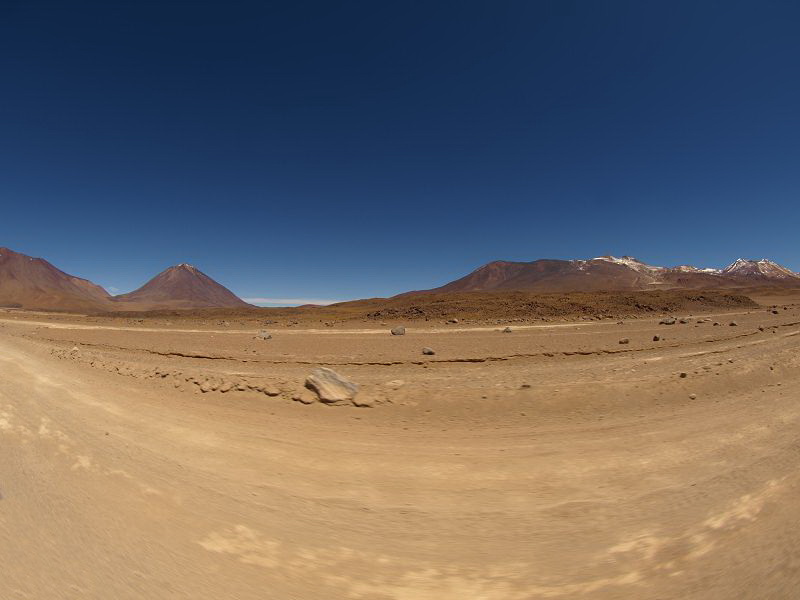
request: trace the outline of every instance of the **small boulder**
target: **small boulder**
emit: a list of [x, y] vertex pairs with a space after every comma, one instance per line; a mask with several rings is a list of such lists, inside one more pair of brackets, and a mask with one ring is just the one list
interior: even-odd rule
[[435, 351], [432, 349], [428, 347], [424, 347], [422, 350], [422, 354], [425, 355], [435, 355]]
[[659, 324], [666, 325], [673, 325], [677, 322], [675, 318], [665, 318], [660, 321]]
[[619, 340], [619, 344], [629, 344], [630, 340], [627, 338], [623, 338]]
[[308, 376], [305, 383], [306, 388], [314, 391], [322, 402], [328, 404], [334, 404], [352, 401], [358, 392], [359, 386], [333, 370], [325, 367], [320, 367], [312, 371], [311, 375]]
[[734, 326], [738, 326], [738, 323], [734, 321], [731, 321], [729, 324], [729, 326], [736, 327]]
[[661, 340], [661, 337], [658, 335], [654, 335], [653, 337], [653, 341], [656, 342]]
[[502, 331], [504, 332], [502, 333], [511, 333], [512, 331], [513, 330], [509, 327], [505, 327]]
[[391, 334], [396, 336], [405, 335], [406, 332], [405, 327], [401, 326], [397, 326], [399, 327], [395, 327], [390, 330]]
[[458, 324], [460, 319], [454, 318], [447, 320], [447, 323], [452, 324]]
[[261, 330], [255, 337], [254, 335], [254, 339], [267, 340], [272, 338], [271, 334], [265, 330]]

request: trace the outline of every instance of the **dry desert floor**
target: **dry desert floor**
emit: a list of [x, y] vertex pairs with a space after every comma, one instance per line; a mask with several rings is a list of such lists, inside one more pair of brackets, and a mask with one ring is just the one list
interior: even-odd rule
[[[392, 336], [378, 323], [337, 327], [239, 325], [216, 321], [95, 318], [0, 310], [0, 593], [2, 599], [490, 600], [569, 599], [787, 599], [800, 597], [800, 305], [787, 301], [784, 305], [689, 316], [687, 322], [661, 326], [659, 317], [555, 324], [470, 327], [410, 322], [405, 336]], [[359, 405], [321, 405], [303, 388], [305, 377], [317, 366], [330, 367], [361, 385]], [[256, 339], [259, 329], [270, 330], [270, 340]]]

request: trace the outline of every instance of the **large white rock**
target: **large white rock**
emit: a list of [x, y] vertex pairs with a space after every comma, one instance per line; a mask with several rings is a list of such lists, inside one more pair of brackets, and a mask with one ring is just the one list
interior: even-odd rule
[[352, 402], [359, 390], [359, 386], [333, 370], [328, 368], [321, 367], [313, 370], [306, 380], [305, 385], [317, 394], [321, 402], [332, 404], [348, 402]]

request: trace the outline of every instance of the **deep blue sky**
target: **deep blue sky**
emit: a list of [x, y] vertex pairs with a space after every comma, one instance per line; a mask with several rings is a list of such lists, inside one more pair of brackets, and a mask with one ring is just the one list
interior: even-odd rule
[[800, 271], [800, 3], [794, 1], [546, 2], [189, 2], [0, 2], [0, 245], [47, 259], [66, 271], [127, 292], [170, 264], [189, 261], [244, 297], [338, 299], [385, 295], [442, 284], [494, 259], [583, 258], [609, 253], [633, 255], [652, 263], [721, 266], [740, 256], [773, 259]]

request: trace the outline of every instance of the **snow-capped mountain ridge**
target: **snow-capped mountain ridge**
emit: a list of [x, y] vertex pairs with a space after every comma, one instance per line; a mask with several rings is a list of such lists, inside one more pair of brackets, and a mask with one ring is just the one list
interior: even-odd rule
[[800, 274], [794, 272], [787, 268], [768, 259], [754, 260], [740, 258], [721, 271], [722, 274], [740, 276], [751, 277], [785, 279], [794, 277], [799, 278]]
[[625, 256], [618, 258], [610, 255], [591, 259], [595, 261], [603, 261], [626, 266], [637, 271], [644, 271], [655, 272], [671, 270], [676, 272], [713, 274], [746, 277], [750, 276], [782, 279], [790, 277], [800, 278], [800, 274], [793, 271], [766, 258], [758, 260], [739, 258], [728, 266], [722, 269], [696, 267], [691, 265], [680, 265], [673, 267], [664, 267], [648, 265], [633, 257]]
[[644, 272], [651, 272], [664, 270], [665, 268], [646, 264], [633, 257], [629, 256], [616, 257], [614, 256], [609, 255], [605, 256], [597, 257], [591, 260], [598, 261], [604, 261], [625, 266], [634, 270]]
[[678, 289], [732, 289], [766, 285], [800, 287], [800, 274], [767, 259], [757, 260], [739, 259], [724, 269], [681, 265], [670, 267], [650, 265], [630, 256], [619, 257], [608, 255], [587, 259], [560, 260], [556, 259], [541, 259], [528, 262], [516, 261], [496, 261], [489, 263], [458, 279], [425, 292], [449, 292], [511, 290], [523, 290], [543, 292]]

